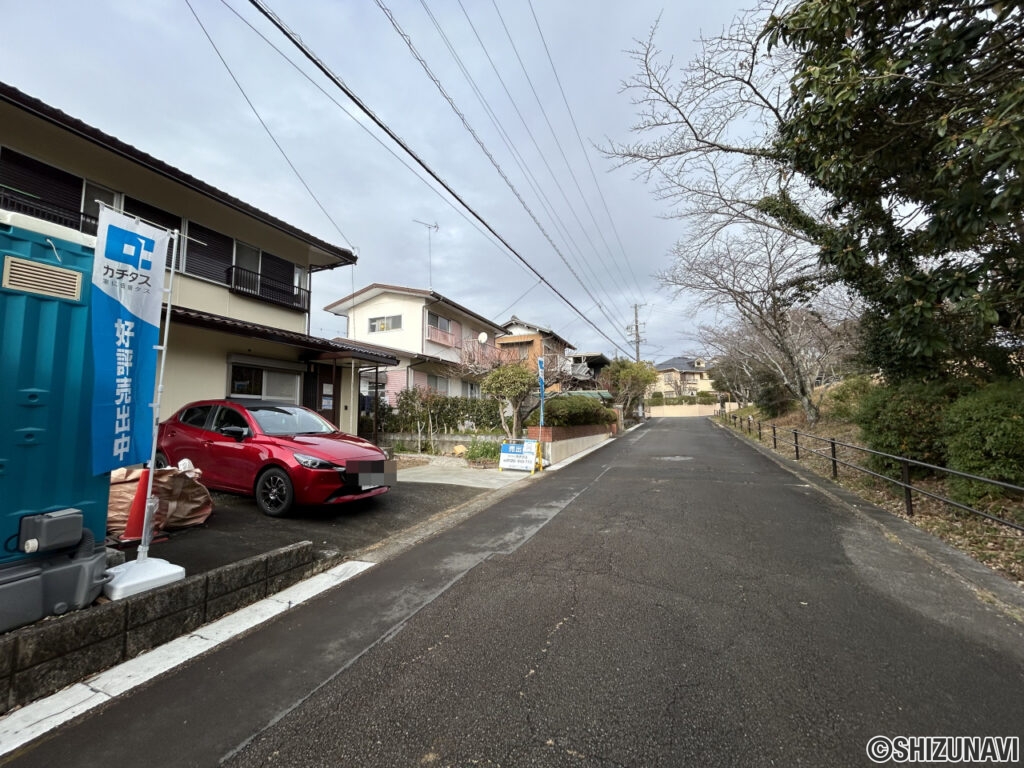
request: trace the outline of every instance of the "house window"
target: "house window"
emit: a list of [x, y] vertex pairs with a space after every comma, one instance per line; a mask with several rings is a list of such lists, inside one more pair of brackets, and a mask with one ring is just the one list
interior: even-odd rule
[[253, 246], [241, 242], [235, 241], [235, 248], [234, 265], [241, 268], [258, 274], [260, 270], [260, 250]]
[[265, 399], [283, 401], [295, 404], [299, 403], [300, 379], [298, 372], [283, 371], [243, 364], [231, 364], [230, 397]]
[[462, 396], [466, 398], [476, 399], [480, 399], [480, 388], [479, 383], [463, 381], [462, 384]]
[[[180, 232], [183, 228], [181, 215], [177, 215], [125, 195], [123, 202], [123, 209], [126, 214], [135, 216], [144, 221], [172, 232], [176, 230]], [[167, 259], [166, 264], [170, 265], [174, 247], [173, 240], [168, 245]], [[175, 267], [180, 271], [182, 243], [178, 247], [178, 255]]]
[[83, 179], [67, 172], [4, 147], [0, 151], [0, 196], [6, 208], [76, 229], [81, 227], [80, 213], [83, 194]]
[[228, 271], [233, 265], [234, 242], [232, 238], [190, 221], [188, 225], [188, 240], [186, 246], [185, 273], [190, 275], [207, 279], [223, 285], [228, 285]]
[[441, 317], [431, 312], [428, 312], [428, 325], [450, 334], [451, 331], [451, 322], [448, 318]]
[[386, 316], [371, 318], [369, 321], [369, 332], [373, 333], [383, 331], [402, 329], [402, 315], [395, 315], [393, 316]]
[[110, 207], [116, 208], [118, 195], [114, 191], [85, 180], [81, 212], [82, 216], [82, 222], [81, 231], [90, 234], [98, 234], [98, 220], [101, 204], [105, 204]]
[[428, 388], [432, 391], [442, 394], [447, 395], [449, 390], [449, 383], [447, 378], [435, 376], [436, 375], [428, 375]]

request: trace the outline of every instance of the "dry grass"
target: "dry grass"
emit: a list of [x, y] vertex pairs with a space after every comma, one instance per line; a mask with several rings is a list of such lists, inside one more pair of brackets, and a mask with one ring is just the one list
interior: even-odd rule
[[[939, 537], [1010, 579], [1024, 588], [1024, 533], [974, 514], [962, 511], [917, 492], [912, 494], [913, 517], [906, 514], [903, 488], [839, 464], [837, 482], [867, 501], [888, 511]], [[811, 428], [801, 412], [762, 422], [761, 444], [772, 448], [771, 422], [776, 425], [776, 453], [791, 459], [795, 458], [793, 430], [850, 445], [859, 445], [859, 428], [854, 424], [830, 418], [826, 404], [824, 416]], [[828, 442], [820, 442], [800, 435], [800, 465], [824, 477], [832, 478], [831, 448]], [[1024, 501], [1001, 499], [987, 505], [982, 511], [1020, 523], [1024, 521]], [[836, 455], [838, 461], [865, 467], [867, 454], [837, 446]], [[942, 478], [913, 480], [913, 485], [940, 496], [949, 496]], [[757, 413], [753, 413], [754, 422], [748, 436], [743, 410], [742, 434], [757, 442]]]

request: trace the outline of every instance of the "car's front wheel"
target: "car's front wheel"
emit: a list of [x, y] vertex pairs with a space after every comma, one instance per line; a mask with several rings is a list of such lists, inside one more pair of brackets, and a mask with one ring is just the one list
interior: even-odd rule
[[169, 467], [170, 465], [166, 456], [162, 451], [157, 451], [154, 458], [153, 467], [155, 469], [163, 469]]
[[286, 515], [291, 509], [294, 498], [293, 486], [287, 473], [279, 467], [270, 467], [259, 476], [255, 489], [255, 497], [257, 505], [262, 513], [274, 517], [280, 517]]

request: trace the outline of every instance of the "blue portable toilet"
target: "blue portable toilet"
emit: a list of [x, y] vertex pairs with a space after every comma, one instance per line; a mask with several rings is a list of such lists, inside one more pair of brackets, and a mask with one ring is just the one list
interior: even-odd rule
[[0, 409], [0, 542], [0, 632], [92, 604], [107, 579], [105, 545], [110, 475], [92, 476], [90, 431], [93, 379], [89, 310], [95, 238], [72, 229], [21, 214], [0, 210]]

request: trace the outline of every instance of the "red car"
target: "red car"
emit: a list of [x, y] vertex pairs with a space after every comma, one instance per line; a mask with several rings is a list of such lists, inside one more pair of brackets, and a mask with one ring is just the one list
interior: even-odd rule
[[174, 465], [186, 458], [202, 471], [202, 483], [212, 489], [253, 496], [262, 512], [273, 517], [286, 515], [294, 505], [320, 505], [346, 502], [383, 494], [396, 482], [396, 462], [387, 460], [385, 453], [368, 441], [341, 432], [314, 411], [297, 405], [261, 401], [205, 400], [188, 404], [159, 426], [155, 467]]

